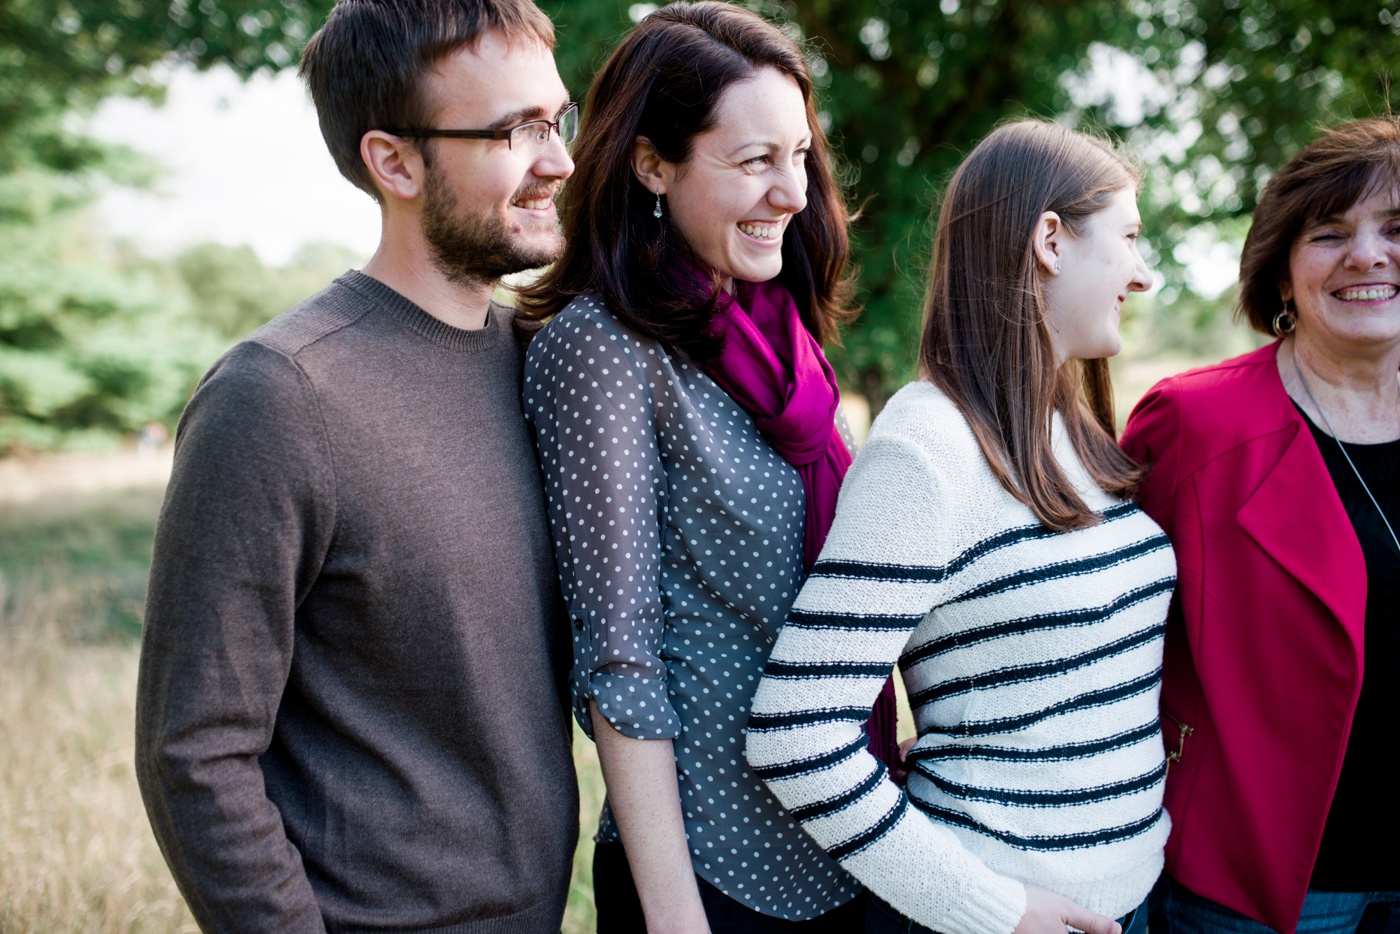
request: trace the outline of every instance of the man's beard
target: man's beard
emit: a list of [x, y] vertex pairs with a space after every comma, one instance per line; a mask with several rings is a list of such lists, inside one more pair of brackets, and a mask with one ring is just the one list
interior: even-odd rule
[[[508, 274], [545, 266], [557, 259], [562, 250], [562, 236], [558, 234], [546, 243], [532, 245], [519, 242], [499, 215], [465, 216], [460, 212], [456, 196], [436, 168], [429, 168], [425, 183], [422, 225], [435, 267], [453, 282], [491, 283]], [[540, 192], [525, 192], [525, 198], [546, 196], [551, 186], [541, 186]]]

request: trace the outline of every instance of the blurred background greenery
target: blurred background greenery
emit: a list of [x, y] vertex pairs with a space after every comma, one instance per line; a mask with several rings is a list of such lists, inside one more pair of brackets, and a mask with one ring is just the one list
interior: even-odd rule
[[[1143, 201], [1149, 258], [1162, 280], [1157, 292], [1128, 304], [1131, 354], [1217, 355], [1244, 338], [1228, 319], [1233, 293], [1199, 294], [1188, 274], [1194, 257], [1219, 244], [1237, 249], [1261, 184], [1323, 124], [1388, 110], [1394, 101], [1388, 69], [1400, 51], [1400, 0], [804, 0], [750, 0], [806, 43], [821, 96], [821, 111], [861, 216], [855, 232], [865, 314], [832, 354], [844, 385], [869, 399], [873, 410], [911, 374], [930, 215], [942, 183], [963, 153], [1001, 119], [1030, 113], [1100, 130], [1129, 143], [1148, 169]], [[230, 343], [359, 258], [331, 247], [309, 248], [287, 265], [267, 266], [249, 249], [197, 243], [172, 256], [154, 256], [102, 234], [89, 222], [95, 198], [115, 187], [151, 186], [159, 176], [151, 157], [89, 136], [81, 118], [112, 95], [160, 99], [173, 61], [202, 69], [225, 65], [244, 76], [290, 68], [332, 0], [3, 0], [0, 4], [0, 452], [94, 445], [157, 421], [171, 427], [200, 373]], [[616, 38], [654, 6], [615, 0], [543, 0], [558, 25], [560, 72], [580, 92]]]
[[[342, 247], [309, 244], [286, 261], [267, 262], [246, 244], [192, 243], [173, 251], [153, 251], [105, 232], [94, 211], [104, 194], [157, 187], [161, 171], [151, 155], [95, 138], [88, 118], [107, 100], [130, 96], [158, 103], [176, 70], [227, 68], [244, 77], [290, 69], [333, 0], [0, 0], [0, 762], [0, 931], [172, 931], [193, 929], [150, 837], [130, 770], [131, 700], [151, 533], [170, 456], [168, 449], [93, 456], [146, 429], [149, 443], [171, 428], [200, 375], [232, 342], [363, 258]], [[976, 141], [1002, 119], [1031, 114], [1099, 130], [1130, 145], [1145, 166], [1145, 249], [1160, 285], [1125, 306], [1126, 351], [1116, 367], [1123, 409], [1153, 381], [1194, 361], [1219, 359], [1256, 341], [1231, 319], [1234, 290], [1219, 291], [1196, 273], [1205, 257], [1236, 256], [1261, 184], [1323, 125], [1391, 110], [1396, 97], [1388, 69], [1400, 56], [1400, 0], [746, 0], [807, 44], [822, 114], [859, 216], [854, 233], [864, 314], [832, 353], [845, 389], [875, 410], [912, 372], [931, 213], [947, 175]], [[655, 6], [623, 0], [541, 0], [558, 26], [560, 72], [578, 95], [618, 37]], [[588, 842], [584, 836], [565, 930], [592, 929]], [[578, 745], [588, 824], [602, 791], [590, 745]]]

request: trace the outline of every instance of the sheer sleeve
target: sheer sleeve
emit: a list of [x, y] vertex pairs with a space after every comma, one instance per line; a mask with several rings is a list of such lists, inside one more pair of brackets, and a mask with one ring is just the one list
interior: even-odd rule
[[618, 733], [639, 739], [670, 739], [679, 735], [679, 720], [667, 696], [667, 672], [662, 656], [666, 612], [659, 587], [667, 491], [664, 457], [657, 434], [657, 356], [661, 351], [636, 339], [595, 307], [574, 308], [578, 314], [562, 313], [533, 341], [527, 356], [524, 392], [525, 413], [534, 431], [545, 481], [556, 562], [573, 629], [574, 663], [571, 679], [576, 717], [586, 733], [593, 735], [587, 706], [590, 699]]

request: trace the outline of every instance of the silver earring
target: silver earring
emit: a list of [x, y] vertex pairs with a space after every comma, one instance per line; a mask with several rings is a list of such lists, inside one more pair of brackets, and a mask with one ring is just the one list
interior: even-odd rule
[[660, 193], [657, 192], [655, 206], [653, 212], [653, 217], [659, 220], [663, 215]]
[[1296, 326], [1296, 316], [1286, 302], [1284, 308], [1276, 314], [1272, 320], [1272, 329], [1275, 336], [1282, 336], [1293, 332]]
[[1054, 273], [1059, 274], [1061, 271], [1061, 266], [1060, 261], [1057, 260], [1054, 265], [1053, 269]]

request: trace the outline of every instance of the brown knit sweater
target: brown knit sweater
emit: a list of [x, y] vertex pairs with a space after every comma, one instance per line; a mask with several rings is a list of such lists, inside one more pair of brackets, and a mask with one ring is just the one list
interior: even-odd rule
[[567, 656], [538, 469], [518, 398], [523, 351], [512, 332], [509, 310], [493, 305], [487, 327], [471, 332], [445, 325], [375, 279], [352, 272], [234, 347], [205, 377], [181, 419], [173, 474], [156, 534], [137, 700], [137, 772], [153, 828], [180, 889], [205, 931], [313, 931], [558, 932], [577, 831], [577, 795], [559, 678]]

